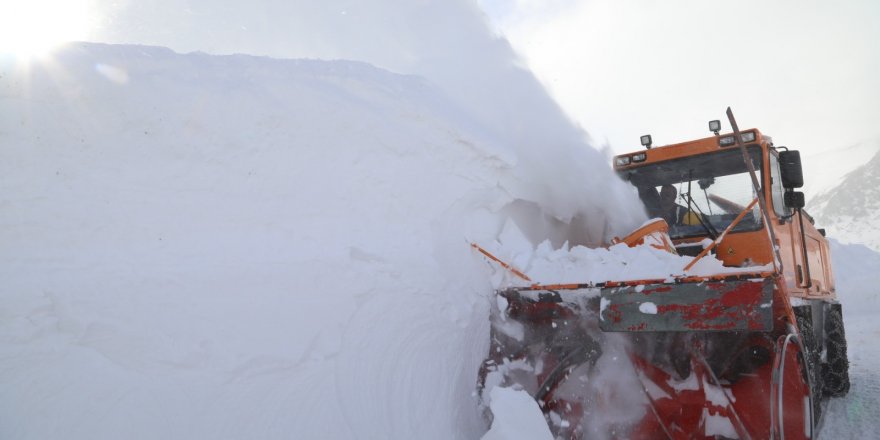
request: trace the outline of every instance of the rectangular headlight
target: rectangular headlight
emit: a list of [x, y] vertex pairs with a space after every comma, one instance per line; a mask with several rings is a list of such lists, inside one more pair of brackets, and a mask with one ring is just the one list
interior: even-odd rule
[[621, 156], [615, 158], [615, 166], [625, 166], [629, 164], [631, 160], [629, 156]]
[[642, 162], [646, 160], [646, 153], [638, 153], [631, 156], [632, 163], [633, 162]]
[[755, 141], [755, 133], [753, 132], [746, 132], [741, 134], [741, 138], [743, 143], [746, 143]]
[[735, 144], [735, 140], [734, 136], [730, 135], [732, 136], [726, 136], [719, 138], [719, 145], [723, 147], [728, 146], [734, 145]]

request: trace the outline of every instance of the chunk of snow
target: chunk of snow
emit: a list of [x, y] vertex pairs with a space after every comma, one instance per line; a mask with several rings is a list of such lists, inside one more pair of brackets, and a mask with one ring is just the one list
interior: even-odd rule
[[515, 222], [511, 219], [507, 219], [501, 232], [499, 235], [498, 240], [503, 253], [496, 256], [516, 267], [523, 268], [531, 259], [535, 249], [531, 242], [529, 241]]
[[552, 435], [538, 403], [526, 392], [522, 390], [515, 390], [510, 388], [496, 387], [491, 392], [491, 403], [490, 407], [493, 415], [493, 420], [491, 428], [482, 438], [482, 440], [553, 440]]
[[604, 321], [604, 311], [611, 302], [610, 299], [607, 298], [603, 296], [600, 300], [600, 309], [599, 316], [600, 320]]
[[495, 329], [506, 335], [519, 341], [523, 340], [525, 333], [525, 328], [523, 324], [516, 321], [510, 320], [495, 324]]
[[644, 314], [657, 314], [658, 312], [657, 305], [652, 302], [644, 302], [639, 305], [639, 311]]
[[711, 414], [707, 408], [704, 408], [703, 412], [704, 434], [707, 436], [720, 436], [724, 438], [735, 439], [740, 439], [730, 419], [727, 417], [719, 415]]
[[507, 310], [509, 303], [505, 297], [501, 295], [496, 295], [496, 305], [500, 313], [498, 314], [503, 318], [501, 319], [506, 319], [507, 315]]
[[704, 379], [704, 392], [707, 401], [717, 406], [724, 407], [735, 401], [735, 396], [731, 393], [727, 393], [723, 387], [720, 387], [710, 383]]
[[677, 391], [692, 390], [698, 390], [700, 386], [700, 382], [695, 373], [692, 370], [688, 377], [682, 380], [677, 380], [673, 378], [670, 378], [667, 383]]

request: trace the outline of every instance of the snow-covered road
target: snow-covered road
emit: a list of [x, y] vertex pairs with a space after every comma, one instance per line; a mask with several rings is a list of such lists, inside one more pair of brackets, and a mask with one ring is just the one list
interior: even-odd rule
[[820, 439], [864, 439], [877, 438], [880, 426], [880, 355], [880, 320], [875, 314], [851, 312], [846, 314], [845, 318], [850, 364], [851, 390], [845, 398], [833, 399], [829, 402], [823, 428], [820, 434]]

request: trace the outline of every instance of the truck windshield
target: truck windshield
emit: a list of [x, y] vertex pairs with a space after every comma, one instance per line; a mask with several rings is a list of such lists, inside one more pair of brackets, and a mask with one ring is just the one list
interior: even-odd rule
[[[622, 178], [634, 186], [644, 204], [649, 216], [664, 218], [670, 226], [670, 237], [675, 238], [714, 235], [726, 229], [735, 218], [756, 196], [742, 153], [738, 148], [728, 150], [649, 164], [640, 167], [618, 171]], [[759, 206], [755, 206], [735, 228], [733, 232], [755, 230], [763, 226]], [[761, 148], [752, 145], [748, 150], [756, 171], [760, 173], [762, 169]]]

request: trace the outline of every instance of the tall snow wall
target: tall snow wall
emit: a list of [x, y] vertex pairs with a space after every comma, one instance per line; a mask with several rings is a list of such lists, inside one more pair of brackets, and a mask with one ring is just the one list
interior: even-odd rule
[[295, 61], [243, 56], [179, 55], [165, 48], [75, 43], [42, 62], [26, 65], [5, 58], [0, 66], [0, 172], [4, 189], [0, 197], [0, 370], [0, 438], [32, 439], [169, 438], [478, 438], [486, 429], [473, 396], [478, 367], [488, 347], [489, 271], [486, 263], [468, 247], [468, 241], [491, 242], [510, 217], [532, 238], [598, 243], [641, 222], [642, 213], [602, 157], [582, 141], [540, 143], [543, 126], [516, 128], [526, 135], [513, 144], [493, 125], [426, 79], [390, 73], [361, 62]]

